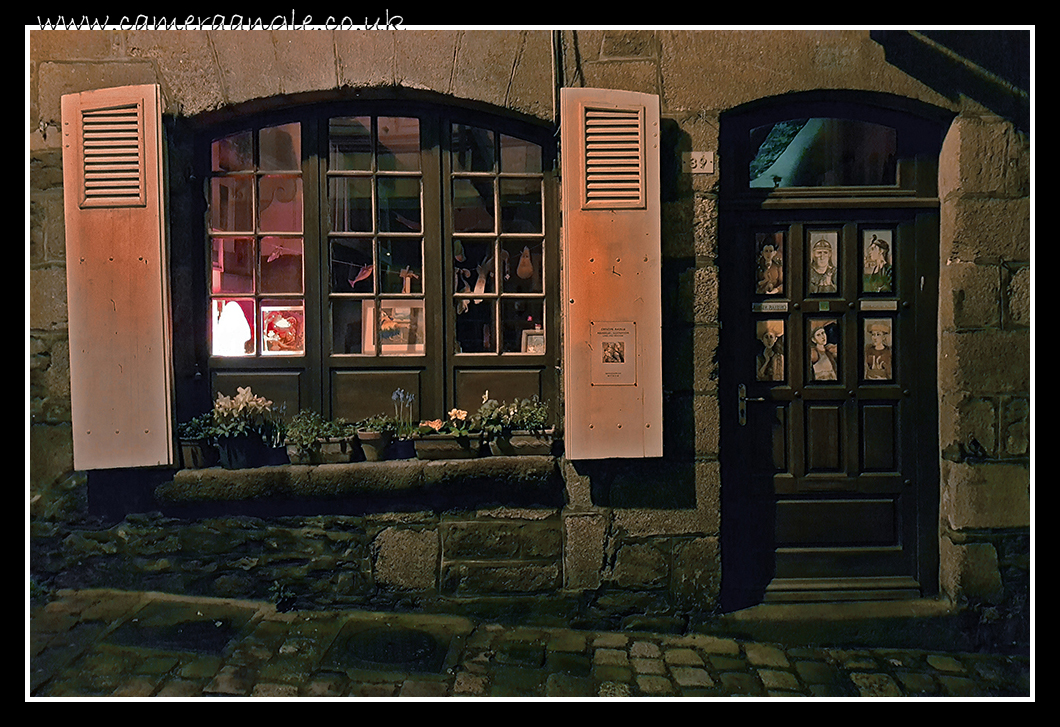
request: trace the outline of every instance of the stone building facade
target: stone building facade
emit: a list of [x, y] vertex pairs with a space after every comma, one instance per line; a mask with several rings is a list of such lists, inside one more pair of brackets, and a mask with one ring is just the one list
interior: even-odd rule
[[[96, 569], [97, 580], [264, 598], [264, 585], [283, 582], [323, 603], [366, 603], [364, 593], [384, 591], [405, 598], [556, 594], [619, 603], [627, 618], [716, 611], [722, 595], [726, 480], [722, 447], [740, 448], [739, 431], [724, 423], [738, 383], [723, 376], [726, 199], [721, 177], [738, 156], [723, 146], [723, 128], [742, 109], [795, 98], [929, 107], [943, 129], [937, 156], [937, 396], [931, 420], [916, 423], [938, 447], [927, 515], [938, 517], [927, 559], [938, 569], [921, 594], [979, 608], [1025, 607], [1029, 569], [1031, 396], [1031, 220], [1029, 124], [1028, 33], [924, 34], [859, 30], [688, 31], [678, 30], [115, 30], [39, 30], [30, 32], [29, 274], [30, 494], [35, 540], [54, 549], [34, 567], [59, 584], [69, 563], [123, 556]], [[66, 268], [60, 98], [66, 94], [138, 84], [160, 85], [167, 138], [168, 223], [178, 246], [202, 244], [201, 233], [182, 230], [195, 211], [193, 161], [203, 129], [299, 106], [371, 99], [460, 107], [557, 130], [560, 87], [614, 89], [658, 96], [662, 122], [660, 134], [664, 457], [594, 461], [555, 460], [558, 499], [492, 501], [451, 507], [417, 496], [388, 510], [377, 504], [322, 514], [215, 510], [191, 516], [148, 503], [116, 524], [80, 530], [71, 522], [87, 482], [73, 467], [67, 317]], [[201, 361], [178, 341], [174, 355], [178, 418], [188, 418], [213, 392], [186, 394]], [[183, 505], [211, 487], [210, 474], [182, 472], [160, 478]], [[170, 259], [172, 289], [198, 286], [196, 266]], [[684, 165], [692, 153], [706, 153], [711, 165], [692, 174]], [[315, 476], [292, 467], [272, 475], [288, 483]], [[174, 296], [175, 316], [193, 302]]]

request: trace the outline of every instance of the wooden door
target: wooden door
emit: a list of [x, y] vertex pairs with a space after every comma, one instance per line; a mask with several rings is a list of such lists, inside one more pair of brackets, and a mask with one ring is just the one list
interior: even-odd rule
[[851, 209], [828, 210], [744, 211], [728, 229], [722, 261], [723, 541], [726, 598], [740, 604], [765, 600], [820, 600], [915, 597], [932, 588], [932, 494], [937, 488], [935, 376], [935, 309], [937, 298], [937, 214], [923, 209]]

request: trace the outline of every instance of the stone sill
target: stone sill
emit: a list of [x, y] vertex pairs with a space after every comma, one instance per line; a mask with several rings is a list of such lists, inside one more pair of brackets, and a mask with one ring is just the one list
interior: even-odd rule
[[159, 503], [174, 506], [229, 502], [356, 499], [419, 495], [469, 497], [486, 495], [490, 499], [563, 498], [563, 486], [555, 456], [495, 456], [465, 460], [403, 460], [311, 465], [283, 465], [241, 470], [230, 470], [218, 467], [178, 470], [171, 481], [159, 485], [153, 494]]

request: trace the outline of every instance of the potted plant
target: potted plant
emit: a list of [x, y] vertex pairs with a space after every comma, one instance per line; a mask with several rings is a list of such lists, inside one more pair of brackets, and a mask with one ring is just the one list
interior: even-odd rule
[[421, 422], [419, 429], [419, 435], [415, 440], [416, 456], [421, 459], [460, 459], [476, 457], [480, 455], [482, 442], [481, 430], [475, 417], [469, 416], [468, 412], [454, 408], [448, 414], [448, 418]]
[[392, 399], [395, 408], [393, 437], [387, 449], [386, 458], [391, 459], [408, 459], [416, 457], [414, 441], [418, 426], [412, 423], [413, 406], [416, 395], [399, 388], [393, 392]]
[[341, 418], [333, 421], [328, 421], [315, 411], [300, 410], [287, 426], [285, 442], [289, 460], [295, 464], [313, 464], [347, 462], [353, 461], [355, 453], [359, 455], [362, 449], [354, 446], [357, 436], [355, 428]]
[[386, 458], [386, 451], [397, 429], [397, 423], [393, 418], [383, 414], [379, 414], [363, 420], [356, 425], [356, 433], [366, 461], [379, 461]]
[[237, 387], [237, 396], [229, 397], [219, 393], [213, 407], [213, 432], [219, 451], [222, 466], [228, 469], [239, 469], [287, 462], [285, 450], [282, 445], [285, 429], [282, 420], [273, 409], [272, 402], [254, 394], [249, 387]]
[[217, 465], [219, 461], [219, 454], [217, 448], [212, 441], [214, 427], [213, 412], [209, 411], [177, 425], [177, 432], [180, 448], [182, 467], [186, 469], [196, 469], [210, 467]]
[[492, 454], [502, 456], [525, 455], [543, 455], [551, 453], [553, 429], [549, 426], [549, 405], [536, 397], [517, 399], [510, 403], [500, 402], [489, 398], [487, 390], [477, 416]]

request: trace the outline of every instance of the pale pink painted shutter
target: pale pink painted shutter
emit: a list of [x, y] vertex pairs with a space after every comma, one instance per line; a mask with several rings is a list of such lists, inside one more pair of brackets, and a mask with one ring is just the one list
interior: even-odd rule
[[174, 464], [169, 304], [163, 205], [161, 99], [157, 84], [97, 90], [62, 96], [63, 152], [72, 424], [75, 469], [86, 470]]
[[659, 154], [659, 99], [654, 95], [612, 90], [582, 88], [561, 90], [562, 205], [565, 339], [564, 346], [565, 450], [569, 459], [662, 456], [661, 301]]

